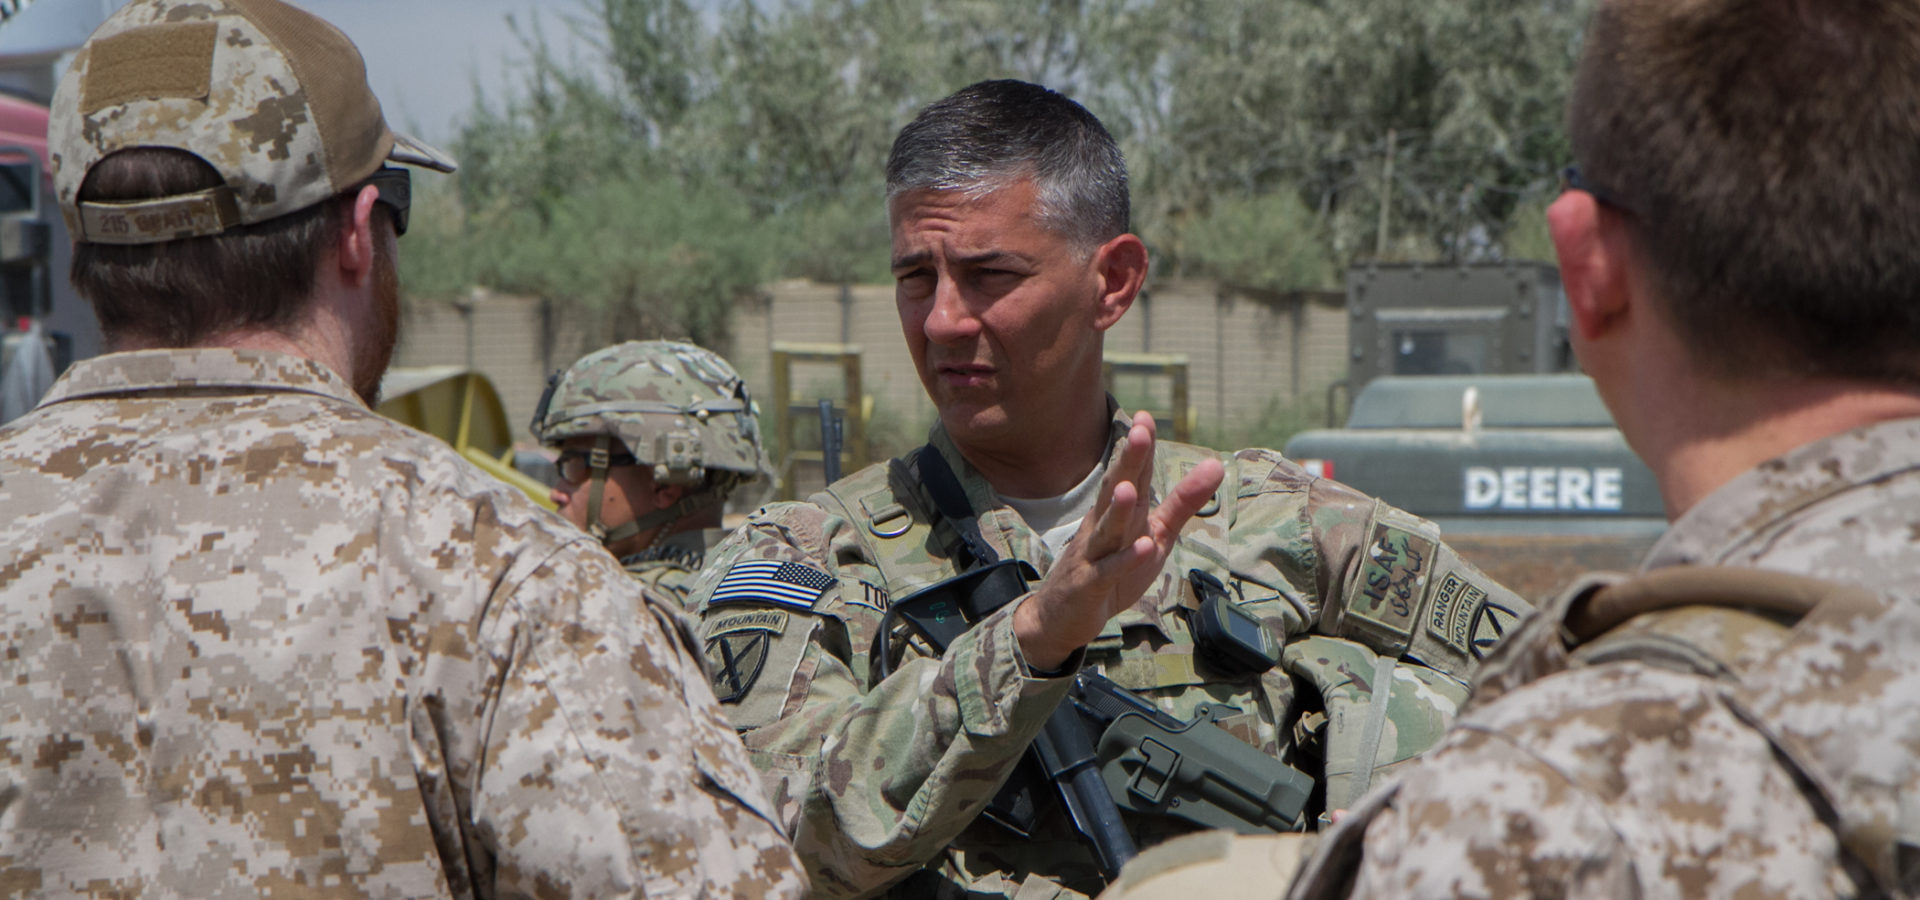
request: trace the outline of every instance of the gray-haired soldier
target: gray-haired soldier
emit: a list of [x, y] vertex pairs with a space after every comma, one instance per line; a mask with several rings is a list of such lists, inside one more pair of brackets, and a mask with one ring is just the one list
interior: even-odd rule
[[[1080, 104], [1036, 84], [990, 80], [929, 105], [896, 138], [887, 171], [897, 305], [906, 343], [940, 419], [923, 449], [847, 476], [803, 503], [770, 504], [717, 550], [696, 590], [717, 691], [767, 776], [821, 896], [1066, 897], [1096, 892], [1126, 852], [1230, 815], [1257, 828], [1310, 826], [1317, 801], [1336, 804], [1432, 744], [1465, 694], [1463, 672], [1524, 604], [1451, 551], [1431, 524], [1312, 474], [1266, 449], [1228, 453], [1157, 439], [1151, 415], [1122, 413], [1101, 384], [1103, 335], [1128, 311], [1148, 272], [1147, 248], [1128, 228], [1127, 174], [1117, 143]], [[1019, 770], [1039, 731], [1057, 749], [1049, 718], [1083, 687], [1106, 702], [1101, 727], [1074, 723], [1102, 748], [1095, 778], [1077, 752], [1070, 794]], [[1137, 790], [1108, 788], [1131, 765]], [[998, 792], [1010, 780], [1036, 802]], [[967, 614], [972, 628], [941, 637]]]
[[92, 35], [57, 90], [49, 134], [56, 190], [76, 243], [73, 282], [94, 304], [113, 354], [75, 364], [35, 411], [0, 431], [0, 635], [0, 894], [44, 896], [800, 896], [805, 882], [736, 737], [726, 728], [672, 604], [648, 598], [592, 541], [428, 438], [369, 411], [398, 330], [396, 239], [407, 224], [407, 164], [452, 170], [443, 156], [389, 132], [353, 45], [324, 21], [275, 0], [133, 0]]
[[559, 482], [551, 496], [562, 515], [600, 540], [633, 576], [657, 594], [685, 604], [708, 550], [727, 534], [720, 528], [724, 502], [735, 492], [771, 476], [754, 405], [740, 376], [724, 358], [695, 344], [658, 340], [625, 342], [590, 353], [554, 377], [535, 414], [532, 431], [543, 444], [558, 451]]

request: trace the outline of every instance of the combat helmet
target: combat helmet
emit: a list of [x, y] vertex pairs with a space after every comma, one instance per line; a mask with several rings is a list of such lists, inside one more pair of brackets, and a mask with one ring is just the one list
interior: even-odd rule
[[[600, 437], [589, 459], [591, 471], [587, 517], [591, 534], [608, 544], [721, 503], [736, 489], [771, 475], [758, 424], [758, 410], [738, 373], [719, 355], [690, 343], [657, 340], [625, 342], [590, 353], [550, 378], [530, 427], [540, 443], [553, 448], [576, 436]], [[655, 482], [692, 488], [674, 507], [649, 513], [612, 531], [600, 524], [601, 501], [611, 458], [612, 438], [619, 438], [638, 463], [652, 465]]]

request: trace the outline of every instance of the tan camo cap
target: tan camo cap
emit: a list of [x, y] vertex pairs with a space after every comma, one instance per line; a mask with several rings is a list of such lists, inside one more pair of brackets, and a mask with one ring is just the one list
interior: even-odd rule
[[[234, 226], [261, 222], [312, 206], [351, 187], [390, 161], [452, 172], [455, 164], [443, 152], [390, 131], [366, 79], [363, 59], [347, 37], [323, 19], [277, 0], [133, 0], [101, 25], [82, 48], [56, 91], [49, 121], [49, 149], [57, 198], [76, 241], [128, 244], [160, 242], [217, 233]], [[225, 188], [139, 202], [77, 204], [78, 191], [92, 165], [111, 153], [133, 147], [175, 148], [191, 152], [222, 173]]]

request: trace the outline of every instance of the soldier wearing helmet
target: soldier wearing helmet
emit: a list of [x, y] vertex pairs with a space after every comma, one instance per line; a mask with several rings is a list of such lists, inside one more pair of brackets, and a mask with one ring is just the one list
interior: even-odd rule
[[723, 502], [736, 490], [760, 481], [769, 472], [754, 405], [740, 376], [721, 356], [693, 344], [671, 341], [632, 341], [592, 352], [552, 378], [531, 427], [538, 440], [559, 452], [559, 479], [551, 498], [565, 517], [600, 540], [637, 579], [684, 604], [692, 579], [700, 571], [706, 551], [726, 534], [720, 527]]

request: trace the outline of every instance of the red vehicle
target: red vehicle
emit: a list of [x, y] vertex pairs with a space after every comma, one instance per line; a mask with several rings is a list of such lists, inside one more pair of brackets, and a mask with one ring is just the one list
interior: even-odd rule
[[12, 419], [31, 407], [75, 354], [73, 331], [77, 328], [92, 337], [95, 331], [90, 314], [55, 273], [64, 271], [67, 254], [66, 232], [51, 197], [46, 134], [48, 111], [43, 105], [0, 94], [0, 423]]
[[[48, 119], [48, 110], [44, 107], [26, 100], [0, 94], [0, 147], [25, 147], [31, 149], [39, 157], [40, 169], [44, 172], [46, 168], [46, 134]], [[0, 158], [0, 161], [13, 162], [11, 159]]]

